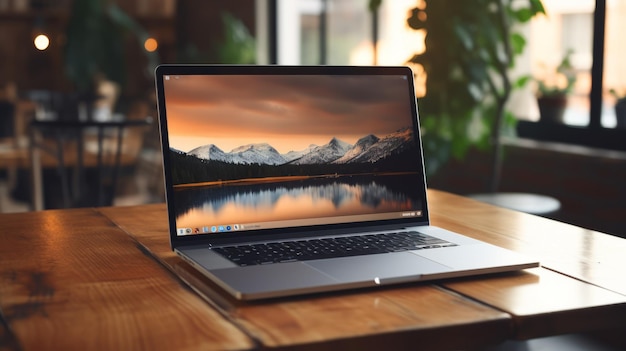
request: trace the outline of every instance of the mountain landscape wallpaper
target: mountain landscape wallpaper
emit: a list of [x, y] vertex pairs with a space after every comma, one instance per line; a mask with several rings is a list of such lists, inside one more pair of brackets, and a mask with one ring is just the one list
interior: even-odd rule
[[[353, 172], [379, 172], [418, 171], [420, 161], [415, 158], [415, 143], [412, 127], [413, 123], [405, 77], [373, 76], [347, 76], [339, 78], [332, 76], [180, 76], [166, 80], [168, 131], [171, 153], [170, 159], [174, 184], [180, 185], [200, 182], [308, 174], [334, 174], [346, 170]], [[248, 168], [256, 168], [257, 174]]]
[[415, 156], [415, 149], [411, 129], [406, 128], [380, 138], [370, 134], [360, 139], [353, 145], [333, 137], [326, 145], [311, 145], [302, 150], [293, 150], [283, 154], [267, 143], [243, 145], [227, 152], [212, 144], [200, 146], [187, 152], [171, 149], [170, 161], [174, 183], [178, 185], [229, 181], [244, 179], [299, 176], [308, 175], [330, 176], [364, 174], [406, 172], [417, 171]]
[[347, 216], [421, 209], [420, 187], [422, 174], [416, 137], [413, 132], [414, 116], [411, 109], [409, 87], [404, 76], [171, 76], [165, 78], [168, 140], [170, 145], [169, 166], [176, 198], [177, 222], [187, 228], [205, 228], [207, 223], [241, 223], [241, 213], [254, 214], [247, 220], [259, 222], [338, 216]]

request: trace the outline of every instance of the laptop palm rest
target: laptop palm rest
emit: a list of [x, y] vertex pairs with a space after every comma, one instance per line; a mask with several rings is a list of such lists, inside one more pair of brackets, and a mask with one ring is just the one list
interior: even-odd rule
[[290, 295], [297, 291], [304, 292], [315, 292], [310, 290], [315, 287], [326, 287], [340, 284], [339, 281], [301, 262], [286, 263], [267, 265], [258, 265], [245, 267], [231, 268], [212, 270], [210, 273], [226, 284], [226, 289], [230, 288], [234, 290], [234, 294], [244, 298], [259, 298], [273, 296]]
[[389, 278], [400, 277], [408, 277], [407, 281], [412, 280], [418, 280], [421, 274], [434, 274], [448, 272], [450, 268], [432, 261], [407, 252], [327, 259], [279, 264], [250, 266], [241, 268], [211, 270], [212, 274], [242, 295], [248, 298], [258, 298], [266, 296], [276, 296], [277, 292], [288, 294], [295, 291], [306, 292], [322, 291], [353, 287], [374, 286]]
[[379, 281], [387, 278], [402, 277], [414, 277], [416, 281], [421, 274], [433, 274], [451, 271], [450, 268], [425, 258], [413, 254], [409, 252], [394, 253], [363, 256], [348, 257], [325, 260], [316, 260], [305, 263], [343, 282], [374, 281], [377, 277]]

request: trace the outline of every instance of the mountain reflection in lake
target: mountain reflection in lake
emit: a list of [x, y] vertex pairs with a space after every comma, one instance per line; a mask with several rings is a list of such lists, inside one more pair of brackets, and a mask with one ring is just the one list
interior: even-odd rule
[[249, 185], [230, 185], [184, 188], [175, 189], [175, 196], [177, 227], [199, 227], [217, 224], [253, 223], [286, 220], [392, 212], [422, 209], [423, 200], [419, 195], [419, 190], [414, 181], [416, 175], [400, 175], [382, 176], [358, 176], [274, 182]]

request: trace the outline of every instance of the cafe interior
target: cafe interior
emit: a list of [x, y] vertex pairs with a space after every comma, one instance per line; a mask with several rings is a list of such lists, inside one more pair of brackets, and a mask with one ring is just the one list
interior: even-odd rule
[[[0, 282], [0, 350], [61, 349], [413, 349], [548, 350], [624, 350], [625, 282], [622, 276], [626, 229], [626, 53], [624, 43], [626, 0], [505, 0], [501, 1], [415, 0], [0, 0], [0, 210], [3, 239]], [[164, 63], [194, 64], [408, 66], [414, 71], [432, 222], [479, 239], [541, 257], [541, 267], [505, 274], [382, 287], [246, 303], [232, 300], [173, 253], [167, 235], [163, 172], [153, 69]]]
[[[429, 187], [462, 195], [617, 236], [626, 237], [626, 66], [623, 38], [626, 2], [543, 0], [542, 7], [511, 11], [500, 37], [488, 37], [499, 28], [482, 28], [474, 22], [471, 6], [461, 5], [454, 21], [447, 18], [450, 11], [424, 0], [382, 1], [352, 0], [244, 0], [216, 1], [168, 0], [0, 0], [0, 211], [5, 213], [92, 206], [124, 206], [164, 202], [162, 169], [153, 72], [160, 63], [322, 65], [408, 65], [414, 70], [425, 145], [424, 149]], [[445, 56], [435, 43], [445, 40], [449, 45], [449, 56]], [[445, 89], [447, 109], [435, 103]], [[492, 58], [503, 50], [509, 53], [500, 64]]]

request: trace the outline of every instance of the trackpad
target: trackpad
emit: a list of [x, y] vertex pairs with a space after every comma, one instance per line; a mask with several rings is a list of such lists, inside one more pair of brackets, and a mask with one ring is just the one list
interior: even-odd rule
[[305, 264], [309, 265], [343, 282], [351, 282], [373, 280], [377, 278], [381, 279], [395, 277], [412, 276], [448, 272], [451, 268], [422, 257], [406, 252], [395, 253], [361, 256], [357, 256], [329, 259], [310, 261], [306, 261]]
[[288, 263], [269, 265], [256, 265], [232, 269], [222, 269], [211, 271], [214, 275], [235, 288], [240, 291], [248, 293], [299, 288], [305, 288], [314, 286], [332, 285], [338, 283], [330, 277], [323, 275], [317, 270], [305, 265], [301, 262]]

